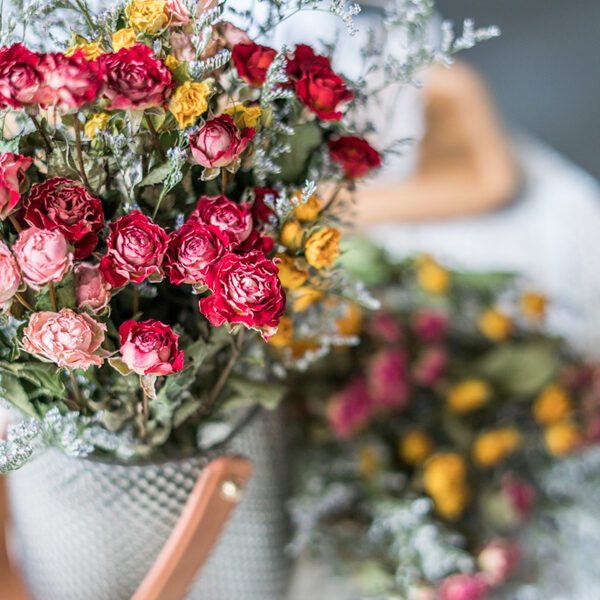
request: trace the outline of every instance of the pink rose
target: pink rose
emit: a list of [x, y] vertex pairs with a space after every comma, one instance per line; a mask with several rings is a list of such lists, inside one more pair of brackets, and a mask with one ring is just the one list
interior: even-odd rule
[[408, 365], [408, 357], [404, 350], [396, 348], [380, 350], [369, 362], [367, 376], [370, 395], [376, 408], [384, 411], [402, 409], [408, 404], [410, 396]]
[[219, 26], [220, 32], [224, 39], [227, 46], [230, 48], [238, 44], [250, 44], [251, 40], [246, 31], [239, 28], [229, 22], [222, 22]]
[[448, 319], [446, 315], [436, 310], [428, 309], [422, 309], [413, 316], [413, 328], [416, 335], [422, 342], [433, 342], [437, 341], [445, 335], [448, 325]]
[[163, 62], [155, 58], [153, 51], [145, 44], [138, 43], [128, 48], [123, 48], [116, 53], [106, 53], [97, 59], [105, 66], [103, 95], [110, 101], [106, 109], [142, 110], [153, 107], [161, 107], [165, 105], [172, 89], [175, 85], [170, 72]]
[[520, 550], [517, 542], [501, 539], [496, 539], [487, 544], [479, 554], [477, 560], [485, 578], [489, 585], [496, 586], [504, 582], [517, 566], [520, 556]]
[[10, 301], [18, 290], [21, 284], [21, 275], [16, 260], [4, 242], [0, 241], [0, 308], [3, 308], [6, 303]]
[[528, 518], [535, 503], [537, 498], [537, 494], [535, 488], [530, 484], [519, 477], [515, 473], [509, 472], [502, 477], [501, 486], [502, 495], [508, 503], [514, 514], [515, 521], [522, 521]]
[[266, 341], [276, 332], [279, 321], [285, 310], [286, 297], [279, 279], [277, 266], [260, 252], [253, 251], [243, 255], [228, 253], [207, 272], [206, 283], [213, 292], [211, 296], [200, 300], [200, 310], [215, 327], [226, 323], [242, 323], [247, 327], [259, 330]]
[[448, 358], [446, 350], [441, 347], [430, 347], [425, 350], [418, 360], [413, 370], [413, 375], [416, 381], [421, 385], [428, 387], [434, 386], [441, 378], [445, 373], [448, 362]]
[[8, 152], [0, 154], [0, 219], [4, 220], [9, 216], [20, 200], [20, 192], [26, 180], [25, 171], [32, 165], [32, 158]]
[[476, 574], [458, 574], [452, 575], [444, 579], [441, 584], [438, 592], [439, 596], [439, 600], [482, 600], [488, 595], [489, 587], [481, 573]]
[[111, 298], [110, 289], [110, 285], [103, 279], [98, 266], [85, 262], [81, 262], [74, 267], [76, 300], [79, 309], [87, 308], [95, 312], [99, 311], [107, 306]]
[[71, 267], [73, 262], [73, 255], [70, 251], [65, 237], [59, 230], [45, 230], [33, 227], [22, 230], [14, 244], [12, 249], [15, 255], [23, 276], [28, 283], [38, 287], [51, 281], [60, 281]]
[[0, 109], [8, 105], [17, 109], [25, 105], [34, 104], [49, 105], [53, 100], [44, 84], [44, 69], [42, 63], [42, 55], [29, 50], [21, 44], [17, 43], [9, 47], [0, 48]]
[[102, 351], [98, 352], [105, 337], [106, 325], [97, 322], [84, 312], [79, 314], [68, 308], [63, 308], [58, 313], [46, 311], [34, 313], [31, 317], [28, 325], [24, 330], [24, 348], [28, 352], [42, 356], [62, 367], [87, 369], [92, 365], [100, 366], [104, 359]]
[[185, 33], [172, 31], [169, 35], [169, 39], [171, 46], [171, 55], [177, 60], [181, 62], [189, 62], [195, 60], [196, 56], [196, 49], [192, 41], [192, 35]]
[[159, 376], [178, 372], [183, 368], [184, 356], [183, 352], [178, 350], [178, 336], [172, 331], [171, 327], [153, 319], [140, 322], [131, 320], [124, 322], [119, 329], [122, 360], [129, 368], [140, 375]]
[[23, 202], [23, 218], [30, 225], [43, 229], [58, 229], [74, 247], [77, 261], [90, 255], [97, 245], [98, 241], [97, 232], [104, 226], [104, 216], [101, 200], [92, 195], [81, 185], [77, 182], [63, 177], [51, 177], [43, 182], [32, 186], [29, 196]]
[[391, 344], [401, 342], [404, 338], [404, 332], [397, 318], [393, 315], [383, 310], [373, 313], [367, 324], [367, 329], [370, 335], [384, 342]]
[[120, 287], [131, 281], [140, 282], [150, 276], [156, 279], [161, 279], [161, 267], [168, 243], [168, 236], [164, 230], [150, 219], [139, 211], [135, 210], [110, 224], [110, 231], [107, 241], [107, 254], [101, 259], [100, 270], [105, 280], [109, 282], [113, 287]]
[[239, 254], [245, 254], [251, 251], [258, 251], [266, 255], [270, 254], [274, 247], [274, 240], [270, 237], [259, 232], [255, 229], [253, 229], [248, 237], [240, 244], [236, 247], [234, 251]]
[[191, 152], [194, 159], [198, 164], [207, 168], [215, 168], [226, 167], [238, 160], [241, 154], [246, 149], [248, 142], [255, 136], [255, 130], [251, 128], [244, 128], [240, 135], [237, 127], [232, 117], [225, 114], [219, 116], [209, 120], [196, 132], [190, 135]]
[[180, 0], [167, 0], [165, 7], [165, 11], [170, 20], [170, 26], [181, 26], [185, 25], [191, 21], [191, 14], [185, 4]]
[[198, 223], [186, 224], [178, 231], [170, 235], [168, 251], [165, 256], [164, 271], [172, 283], [204, 284], [207, 269], [221, 258], [232, 246], [232, 239], [218, 227], [211, 225], [205, 225]]
[[342, 438], [350, 436], [366, 425], [371, 415], [373, 404], [366, 382], [361, 377], [356, 377], [340, 392], [331, 399], [328, 405], [327, 413], [329, 424], [337, 436]]
[[192, 224], [196, 222], [203, 224], [216, 226], [225, 232], [238, 242], [242, 242], [249, 237], [252, 231], [252, 216], [248, 204], [239, 204], [230, 200], [224, 195], [214, 197], [202, 196], [199, 201], [196, 208], [188, 219], [188, 223]]

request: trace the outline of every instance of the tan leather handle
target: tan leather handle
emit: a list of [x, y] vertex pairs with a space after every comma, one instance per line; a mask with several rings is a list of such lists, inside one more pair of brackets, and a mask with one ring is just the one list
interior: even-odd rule
[[248, 460], [239, 457], [227, 456], [216, 459], [204, 468], [172, 533], [152, 568], [132, 598], [132, 600], [182, 600], [200, 568], [206, 561], [251, 475], [252, 465]]

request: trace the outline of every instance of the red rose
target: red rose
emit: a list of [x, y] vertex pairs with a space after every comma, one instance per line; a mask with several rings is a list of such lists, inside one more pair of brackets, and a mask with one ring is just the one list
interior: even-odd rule
[[32, 165], [32, 158], [8, 152], [0, 154], [0, 219], [6, 219], [20, 201], [20, 192], [26, 180], [25, 171]]
[[178, 349], [178, 336], [172, 331], [171, 327], [153, 319], [140, 322], [130, 320], [125, 322], [119, 327], [120, 343], [120, 352], [124, 363], [135, 372], [141, 375], [152, 376], [161, 376], [179, 372], [183, 368], [184, 356], [183, 352]]
[[33, 185], [29, 195], [23, 202], [23, 218], [29, 225], [48, 230], [58, 229], [75, 248], [75, 258], [79, 260], [88, 257], [96, 247], [98, 242], [97, 232], [103, 227], [104, 217], [101, 200], [88, 193], [86, 189], [75, 181], [62, 177], [52, 177], [42, 183]]
[[329, 69], [321, 68], [313, 68], [304, 72], [301, 77], [295, 83], [296, 94], [301, 101], [305, 105], [321, 119], [326, 120], [339, 120], [344, 114], [336, 109], [340, 103], [351, 100], [354, 96], [352, 92], [346, 88], [344, 80]]
[[243, 255], [228, 253], [207, 272], [207, 284], [214, 294], [200, 300], [200, 310], [214, 326], [219, 326], [226, 322], [231, 323], [241, 323], [248, 327], [260, 330], [266, 341], [275, 333], [279, 321], [285, 310], [286, 297], [279, 280], [277, 267], [274, 262], [268, 259], [260, 252], [254, 251]]
[[266, 235], [261, 234], [255, 229], [253, 229], [249, 237], [235, 248], [235, 252], [243, 254], [254, 250], [259, 251], [266, 255], [270, 254], [274, 247], [274, 242], [272, 238]]
[[144, 44], [139, 43], [127, 48], [123, 48], [116, 53], [103, 54], [98, 60], [105, 66], [103, 95], [111, 101], [107, 109], [129, 109], [142, 110], [147, 108], [165, 105], [174, 84], [170, 71], [160, 60], [156, 59], [152, 50]]
[[262, 87], [266, 78], [267, 71], [276, 55], [276, 51], [270, 47], [259, 45], [251, 42], [234, 45], [232, 52], [232, 60], [240, 76], [251, 85], [258, 87]]
[[204, 284], [207, 270], [232, 247], [232, 239], [218, 227], [197, 223], [186, 224], [178, 231], [170, 235], [168, 250], [165, 256], [164, 271], [172, 283], [177, 284], [185, 283], [194, 284]]
[[356, 179], [361, 177], [381, 165], [381, 155], [369, 145], [367, 141], [362, 138], [354, 136], [344, 136], [328, 142], [331, 159], [341, 165], [347, 178], [352, 179]]
[[53, 100], [44, 84], [44, 73], [41, 54], [32, 52], [20, 44], [14, 44], [9, 47], [0, 48], [0, 108], [4, 108], [8, 105], [14, 108], [20, 108], [24, 105], [33, 104], [49, 105]]
[[95, 100], [101, 86], [104, 69], [104, 64], [99, 61], [88, 61], [80, 49], [74, 54], [68, 57], [61, 53], [53, 53], [44, 55], [41, 64], [44, 73], [45, 83], [57, 105], [65, 110], [81, 108], [85, 104]]
[[331, 70], [331, 64], [328, 57], [315, 54], [314, 50], [308, 45], [301, 44], [296, 46], [293, 56], [288, 58], [286, 69], [288, 74], [295, 79], [299, 79], [305, 71], [317, 68], [321, 68]]
[[275, 225], [277, 222], [277, 218], [275, 212], [270, 206], [266, 204], [265, 199], [269, 199], [271, 205], [273, 206], [279, 197], [279, 193], [275, 189], [261, 188], [254, 188], [254, 202], [251, 210], [253, 219], [256, 224], [270, 224]]
[[238, 204], [230, 200], [224, 195], [213, 197], [209, 197], [205, 196], [201, 197], [196, 208], [191, 215], [188, 221], [189, 224], [198, 223], [216, 226], [228, 234], [237, 242], [241, 242], [250, 236], [252, 229], [252, 217], [249, 208], [247, 204]]
[[190, 135], [191, 154], [198, 164], [207, 168], [215, 168], [226, 167], [238, 160], [240, 155], [246, 148], [248, 143], [255, 136], [255, 130], [251, 128], [244, 128], [240, 136], [238, 129], [232, 117], [225, 114], [208, 120], [197, 132]]
[[107, 255], [102, 258], [100, 264], [100, 269], [104, 279], [114, 287], [120, 287], [129, 281], [140, 282], [150, 276], [160, 278], [161, 267], [168, 244], [168, 236], [165, 231], [148, 217], [136, 210], [110, 224], [110, 231], [107, 242]]

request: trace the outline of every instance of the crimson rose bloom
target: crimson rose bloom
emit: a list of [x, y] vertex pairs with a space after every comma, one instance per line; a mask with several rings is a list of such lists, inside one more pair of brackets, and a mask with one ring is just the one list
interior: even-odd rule
[[367, 141], [362, 138], [354, 136], [345, 136], [333, 140], [329, 140], [328, 145], [331, 157], [333, 161], [339, 163], [342, 167], [347, 178], [352, 179], [356, 179], [365, 175], [370, 171], [381, 165], [381, 157], [379, 153], [369, 145]]
[[200, 310], [214, 326], [219, 326], [226, 322], [231, 323], [241, 323], [248, 327], [260, 330], [264, 339], [268, 340], [275, 332], [280, 319], [285, 310], [286, 298], [279, 280], [277, 266], [262, 253], [256, 250], [243, 255], [228, 253], [212, 268], [208, 271], [206, 281], [213, 294], [200, 300]]
[[160, 277], [161, 267], [168, 243], [168, 236], [164, 230], [150, 219], [139, 211], [135, 210], [110, 224], [110, 231], [107, 242], [107, 255], [100, 260], [100, 270], [105, 280], [109, 282], [113, 287], [120, 287], [130, 281], [140, 282], [150, 276]]
[[124, 363], [135, 372], [141, 375], [154, 376], [161, 376], [179, 372], [183, 367], [184, 353], [178, 350], [178, 336], [172, 331], [171, 327], [151, 318], [150, 320], [139, 322], [131, 320], [125, 322], [119, 327], [120, 343], [120, 352]]
[[274, 206], [279, 196], [277, 190], [266, 188], [254, 188], [254, 197], [255, 199], [251, 210], [253, 219], [256, 224], [277, 224], [277, 218], [273, 209], [265, 203], [265, 198], [269, 198]]
[[129, 109], [142, 110], [147, 108], [165, 105], [174, 84], [170, 71], [160, 60], [156, 59], [152, 50], [144, 44], [139, 43], [127, 48], [123, 48], [116, 53], [103, 54], [98, 60], [105, 66], [103, 95], [111, 101], [107, 109]]
[[240, 76], [251, 85], [261, 88], [265, 81], [267, 71], [276, 55], [276, 51], [270, 47], [259, 45], [251, 42], [234, 45], [232, 52], [232, 60]]
[[25, 172], [32, 165], [32, 158], [8, 152], [0, 154], [0, 219], [3, 220], [9, 216], [18, 203], [21, 197], [20, 192], [26, 180], [26, 176]]
[[205, 225], [197, 222], [190, 224], [186, 224], [178, 231], [170, 235], [168, 251], [165, 256], [164, 271], [173, 284], [187, 283], [192, 284], [204, 284], [207, 269], [223, 256], [232, 246], [232, 239], [218, 227], [213, 225]]
[[209, 197], [205, 196], [201, 197], [196, 208], [193, 212], [188, 220], [188, 224], [198, 223], [216, 226], [225, 232], [238, 242], [242, 242], [250, 236], [252, 229], [252, 217], [249, 208], [247, 204], [238, 204], [230, 200], [224, 195], [213, 197]]
[[288, 57], [286, 68], [288, 75], [294, 79], [300, 79], [303, 73], [309, 70], [317, 68], [331, 70], [331, 64], [328, 57], [315, 54], [314, 50], [308, 45], [301, 44], [296, 46], [293, 57]]
[[235, 248], [235, 253], [244, 254], [251, 251], [256, 250], [266, 255], [270, 254], [274, 247], [274, 241], [270, 236], [259, 233], [256, 229], [252, 229], [250, 236]]
[[321, 119], [326, 120], [339, 120], [344, 114], [336, 109], [340, 103], [351, 100], [354, 96], [352, 92], [346, 88], [343, 79], [328, 69], [320, 68], [314, 68], [304, 72], [300, 79], [295, 82], [296, 94], [301, 101], [305, 105]]
[[44, 73], [41, 54], [32, 52], [22, 45], [17, 43], [9, 47], [0, 48], [0, 108], [4, 108], [8, 105], [17, 109], [28, 104], [40, 104], [45, 106], [51, 103], [52, 99], [44, 85]]
[[215, 168], [226, 167], [238, 159], [240, 155], [246, 148], [248, 143], [255, 135], [255, 130], [251, 128], [244, 128], [240, 136], [238, 129], [232, 117], [225, 114], [219, 116], [209, 120], [197, 132], [190, 135], [191, 154], [198, 164], [207, 168]]
[[97, 232], [103, 227], [104, 217], [101, 200], [88, 193], [86, 189], [75, 181], [62, 177], [52, 177], [39, 184], [32, 185], [30, 194], [23, 202], [23, 218], [29, 225], [48, 230], [58, 229], [73, 246], [75, 250], [75, 259], [80, 260], [89, 256], [96, 247], [98, 242]]

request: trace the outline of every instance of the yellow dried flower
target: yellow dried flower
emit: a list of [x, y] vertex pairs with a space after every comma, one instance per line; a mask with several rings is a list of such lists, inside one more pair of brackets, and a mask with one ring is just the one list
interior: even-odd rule
[[279, 322], [277, 332], [270, 338], [268, 343], [273, 346], [279, 348], [288, 346], [292, 343], [294, 329], [292, 320], [286, 316], [282, 316]]
[[166, 2], [163, 0], [132, 0], [131, 4], [127, 7], [126, 12], [130, 26], [137, 31], [152, 34], [157, 33], [167, 25], [169, 19], [165, 10]]
[[519, 446], [521, 442], [521, 436], [517, 429], [512, 427], [507, 427], [483, 433], [478, 436], [473, 446], [473, 457], [476, 463], [483, 467], [491, 467], [496, 465], [503, 460]]
[[329, 227], [325, 227], [311, 235], [305, 245], [305, 255], [308, 262], [315, 268], [332, 267], [334, 262], [339, 255], [339, 243], [341, 236], [339, 230]]
[[467, 507], [469, 496], [469, 488], [465, 485], [461, 485], [454, 488], [450, 488], [443, 494], [433, 497], [437, 513], [446, 519], [451, 520], [459, 518]]
[[511, 319], [501, 312], [495, 309], [487, 309], [480, 317], [478, 321], [479, 328], [483, 335], [492, 341], [497, 342], [503, 341], [511, 335], [513, 323]]
[[285, 288], [294, 289], [303, 285], [309, 277], [309, 270], [298, 265], [298, 261], [294, 258], [286, 254], [277, 254], [276, 257], [279, 261], [277, 265], [279, 271], [278, 275], [281, 283]]
[[132, 47], [136, 42], [136, 34], [134, 28], [123, 28], [113, 33], [111, 37], [113, 50], [115, 53], [124, 48], [126, 49]]
[[206, 82], [194, 82], [186, 81], [176, 89], [169, 101], [168, 110], [173, 114], [181, 129], [191, 125], [208, 109], [208, 98], [212, 92], [212, 86]]
[[526, 292], [521, 296], [520, 303], [522, 314], [531, 321], [540, 321], [544, 319], [547, 306], [547, 298], [542, 294], [535, 292]]
[[448, 395], [447, 402], [450, 410], [456, 413], [462, 414], [474, 411], [484, 405], [491, 395], [491, 389], [488, 383], [479, 379], [466, 379], [451, 388]]
[[[308, 222], [315, 220], [319, 215], [322, 208], [322, 202], [320, 198], [313, 194], [308, 199], [306, 202], [302, 203], [294, 208], [294, 215], [299, 221]], [[300, 203], [302, 192], [297, 192], [293, 197]]]
[[576, 424], [567, 420], [552, 425], [545, 430], [545, 442], [547, 450], [554, 456], [559, 457], [565, 456], [575, 449], [579, 443], [580, 439], [580, 431]]
[[174, 56], [170, 55], [169, 55], [164, 59], [164, 63], [167, 68], [172, 72], [176, 70], [180, 63]]
[[357, 303], [351, 302], [347, 302], [345, 306], [345, 312], [344, 316], [336, 320], [335, 322], [338, 333], [343, 336], [354, 336], [360, 334], [362, 327], [362, 309]]
[[111, 116], [109, 113], [101, 112], [95, 114], [85, 123], [84, 128], [84, 132], [87, 137], [91, 139], [95, 138], [98, 130], [105, 130], [109, 120], [110, 120]]
[[293, 221], [288, 221], [283, 227], [280, 234], [280, 242], [291, 250], [295, 251], [301, 246], [304, 233], [304, 231], [300, 225]]
[[293, 358], [299, 359], [304, 357], [308, 352], [312, 352], [317, 351], [320, 347], [319, 343], [312, 339], [306, 338], [308, 339], [295, 340], [291, 342], [289, 347], [291, 351]]
[[532, 408], [532, 412], [536, 422], [542, 425], [551, 425], [565, 419], [571, 412], [573, 407], [569, 393], [561, 385], [555, 384], [545, 388], [536, 400]]
[[466, 466], [463, 458], [455, 453], [436, 453], [425, 461], [424, 468], [424, 476], [423, 480], [425, 489], [434, 501], [438, 513], [448, 519], [454, 519], [460, 516], [466, 507], [469, 496], [469, 491], [466, 482]]
[[434, 445], [431, 437], [421, 430], [415, 429], [404, 435], [400, 441], [399, 446], [399, 455], [407, 464], [414, 465], [421, 464], [429, 455], [433, 449]]
[[430, 255], [423, 255], [417, 259], [417, 279], [421, 287], [426, 291], [432, 294], [441, 295], [446, 293], [450, 286], [450, 273], [440, 265]]
[[306, 286], [295, 289], [294, 298], [292, 305], [293, 310], [296, 312], [302, 312], [308, 308], [311, 305], [319, 300], [323, 297], [323, 293], [319, 290]]
[[64, 54], [68, 57], [73, 55], [79, 50], [81, 50], [86, 60], [91, 61], [95, 60], [103, 54], [105, 50], [95, 42], [87, 44], [80, 44], [67, 48]]
[[259, 119], [263, 111], [261, 107], [257, 106], [246, 106], [243, 104], [235, 104], [234, 106], [225, 108], [223, 112], [232, 117], [240, 128], [256, 128]]

